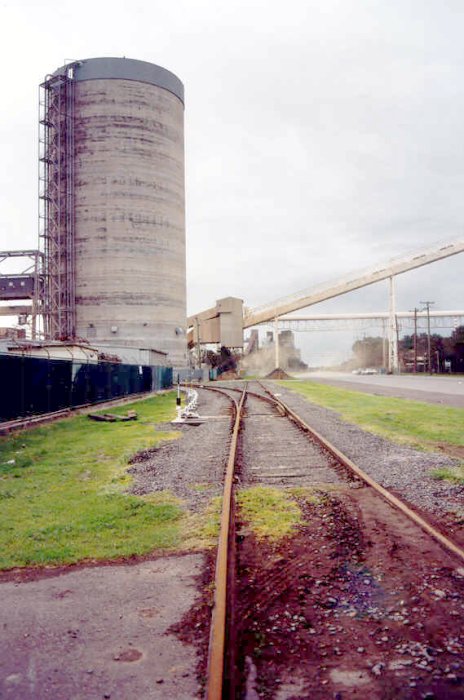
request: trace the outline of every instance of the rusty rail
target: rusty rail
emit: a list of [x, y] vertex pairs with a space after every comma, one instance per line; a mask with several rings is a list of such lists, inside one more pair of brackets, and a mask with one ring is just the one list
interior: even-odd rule
[[376, 491], [391, 505], [403, 513], [437, 541], [448, 551], [464, 561], [464, 550], [457, 545], [431, 525], [403, 502], [378, 483], [327, 440], [310, 426], [295, 412], [263, 385], [258, 382], [262, 388], [272, 399], [291, 419], [343, 465]]
[[243, 391], [239, 402], [221, 390], [210, 387], [203, 387], [225, 394], [233, 402], [235, 409], [235, 417], [225, 477], [223, 500], [216, 564], [214, 602], [211, 625], [208, 658], [206, 696], [206, 700], [220, 700], [223, 696], [225, 654], [226, 656], [226, 625], [229, 612], [229, 564], [231, 556], [230, 548], [233, 544], [234, 537], [231, 535], [232, 517], [234, 506], [233, 484], [238, 438], [242, 414], [242, 410], [246, 395], [246, 387]]
[[56, 421], [57, 420], [87, 413], [93, 410], [100, 410], [109, 407], [117, 407], [125, 404], [147, 399], [158, 394], [164, 393], [167, 390], [157, 390], [159, 391], [142, 392], [99, 402], [82, 404], [74, 407], [69, 407], [52, 412], [37, 414], [21, 418], [0, 422], [0, 436], [5, 435], [18, 430], [26, 429]]
[[[212, 615], [208, 656], [206, 695], [206, 700], [219, 700], [235, 697], [233, 690], [233, 679], [226, 678], [227, 638], [227, 623], [230, 618], [230, 577], [229, 564], [235, 553], [230, 549], [234, 544], [234, 525], [232, 516], [234, 511], [234, 499], [233, 486], [237, 446], [243, 407], [247, 394], [273, 404], [281, 414], [286, 416], [295, 423], [325, 450], [331, 454], [341, 464], [370, 486], [391, 505], [403, 513], [437, 541], [448, 551], [464, 561], [464, 551], [427, 522], [400, 500], [379, 484], [328, 441], [306, 423], [300, 416], [258, 381], [258, 383], [268, 396], [248, 391], [247, 386], [243, 389], [229, 388], [225, 391], [217, 387], [200, 387], [226, 395], [234, 406], [235, 415], [229, 456], [226, 471], [218, 548], [216, 563], [214, 604]], [[238, 403], [227, 391], [242, 392]]]

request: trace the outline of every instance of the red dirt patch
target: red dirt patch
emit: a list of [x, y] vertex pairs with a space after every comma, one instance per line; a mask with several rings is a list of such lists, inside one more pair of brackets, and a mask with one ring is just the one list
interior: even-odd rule
[[346, 699], [350, 698], [389, 699], [433, 698], [451, 700], [463, 697], [464, 661], [462, 655], [464, 644], [461, 623], [464, 587], [464, 568], [404, 517], [382, 502], [368, 488], [325, 495], [320, 505], [302, 504], [307, 521], [294, 536], [274, 546], [256, 540], [252, 535], [245, 536], [238, 551], [239, 597], [238, 605], [240, 666], [242, 677], [248, 676], [248, 692], [254, 691], [259, 698], [278, 698]]
[[464, 446], [458, 445], [454, 445], [447, 443], [436, 443], [435, 446], [437, 449], [446, 454], [453, 457], [464, 460]]

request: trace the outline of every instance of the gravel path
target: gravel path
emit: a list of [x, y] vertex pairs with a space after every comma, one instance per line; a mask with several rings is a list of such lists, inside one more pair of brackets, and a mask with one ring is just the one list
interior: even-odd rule
[[168, 490], [186, 502], [187, 507], [192, 510], [199, 510], [214, 496], [222, 493], [223, 478], [229, 444], [231, 419], [230, 412], [230, 401], [225, 397], [215, 392], [199, 389], [198, 413], [207, 420], [202, 424], [197, 426], [179, 424], [175, 426], [169, 424], [165, 427], [170, 430], [178, 429], [183, 433], [179, 439], [164, 444], [155, 450], [141, 455], [129, 470], [135, 479], [131, 492], [140, 495], [163, 490]]
[[282, 399], [312, 426], [384, 487], [401, 494], [404, 498], [418, 507], [428, 510], [438, 515], [453, 512], [464, 507], [464, 487], [437, 480], [432, 477], [433, 470], [458, 464], [456, 460], [440, 454], [415, 450], [409, 447], [398, 445], [388, 440], [365, 431], [356, 426], [343, 421], [335, 411], [323, 408], [311, 403], [301, 396], [279, 385], [267, 381], [266, 386], [272, 391], [281, 395]]

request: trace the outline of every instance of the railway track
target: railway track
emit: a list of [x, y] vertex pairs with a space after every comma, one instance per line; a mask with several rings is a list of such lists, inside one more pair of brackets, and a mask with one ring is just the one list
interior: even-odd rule
[[145, 392], [128, 395], [110, 400], [84, 404], [77, 406], [64, 408], [56, 411], [40, 414], [36, 414], [8, 421], [4, 421], [0, 422], [0, 435], [4, 435], [21, 430], [45, 424], [76, 415], [85, 414], [94, 411], [99, 411], [105, 408], [116, 407], [147, 398], [162, 392], [157, 391], [155, 392]]
[[[210, 700], [222, 698], [276, 698], [280, 700], [302, 698], [464, 698], [464, 638], [460, 629], [464, 605], [464, 551], [341, 454], [265, 386], [253, 381], [252, 385], [225, 385], [212, 389], [226, 395], [234, 408], [233, 430], [226, 474], [215, 580], [215, 594], [209, 646], [206, 697]], [[296, 519], [292, 533], [283, 538], [259, 537], [243, 506], [243, 495], [259, 488], [272, 499], [278, 493]]]

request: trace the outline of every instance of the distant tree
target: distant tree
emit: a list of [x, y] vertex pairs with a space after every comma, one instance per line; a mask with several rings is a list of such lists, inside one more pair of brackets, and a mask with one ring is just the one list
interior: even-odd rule
[[[431, 350], [431, 367], [433, 372], [442, 372], [445, 368], [445, 361], [451, 363], [451, 370], [454, 372], [464, 372], [464, 325], [454, 330], [450, 337], [444, 337], [436, 333], [431, 334], [430, 340]], [[414, 335], [405, 335], [399, 344], [399, 351], [402, 368], [411, 369], [413, 365], [414, 354], [413, 350], [414, 346]], [[419, 371], [425, 368], [427, 364], [428, 340], [427, 333], [423, 332], [417, 335], [417, 349], [418, 367]]]
[[458, 326], [453, 332], [451, 337], [455, 345], [463, 345], [464, 343], [464, 326]]
[[[448, 338], [436, 333], [431, 334], [430, 340], [431, 350], [431, 367], [433, 372], [442, 372], [445, 368], [445, 361], [450, 362], [451, 372], [464, 372], [464, 326], [458, 326]], [[354, 358], [349, 364], [353, 367], [365, 367], [369, 366], [380, 367], [383, 363], [383, 337], [367, 337], [355, 342], [352, 347]], [[398, 348], [401, 369], [412, 370], [414, 362], [414, 334], [404, 336], [399, 342]], [[421, 371], [427, 367], [428, 337], [426, 332], [421, 332], [417, 337], [416, 342], [418, 363], [417, 368]]]
[[414, 348], [414, 336], [412, 335], [405, 335], [400, 342], [400, 348], [403, 350], [410, 350]]
[[464, 372], [464, 326], [460, 326], [454, 330], [451, 337], [452, 345], [452, 353], [450, 358], [452, 366], [452, 371], [457, 372]]

